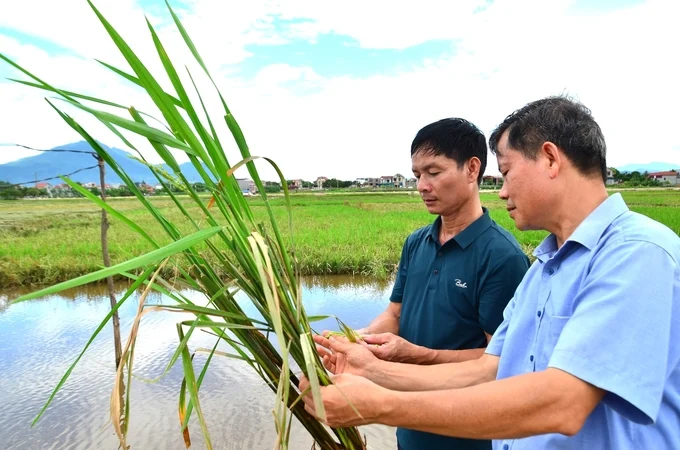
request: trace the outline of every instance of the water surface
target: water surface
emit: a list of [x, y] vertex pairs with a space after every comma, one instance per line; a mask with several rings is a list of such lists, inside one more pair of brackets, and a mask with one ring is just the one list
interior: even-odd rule
[[[26, 291], [17, 290], [0, 292], [0, 427], [3, 447], [15, 450], [52, 449], [57, 450], [118, 449], [118, 441], [109, 422], [109, 400], [113, 384], [114, 370], [112, 329], [110, 324], [101, 332], [39, 422], [31, 429], [31, 423], [68, 367], [75, 359], [110, 308], [105, 285], [84, 287], [42, 299], [12, 305], [11, 300]], [[256, 450], [273, 448], [275, 436], [272, 415], [275, 395], [244, 362], [215, 356], [201, 389], [201, 400], [215, 449]], [[183, 372], [180, 364], [176, 364], [166, 376], [154, 384], [134, 379], [132, 384], [131, 419], [128, 440], [132, 450], [163, 449], [184, 449], [177, 413], [178, 395]], [[364, 326], [386, 307], [392, 283], [354, 277], [331, 276], [304, 279], [303, 299], [308, 315], [335, 314], [353, 328]], [[152, 312], [143, 317], [135, 351], [134, 372], [138, 377], [152, 379], [162, 374], [178, 343], [176, 323], [193, 316], [166, 312]], [[371, 449], [395, 449], [394, 428], [381, 426], [362, 427]], [[135, 295], [121, 309], [121, 332], [125, 342], [137, 309], [139, 296]], [[310, 449], [313, 443], [303, 427], [293, 427], [290, 449]], [[214, 337], [197, 331], [190, 342], [191, 349], [214, 346]], [[198, 423], [193, 417], [190, 426], [193, 448], [205, 448]], [[147, 304], [172, 303], [156, 294], [147, 297]], [[336, 327], [333, 321], [327, 320], [313, 325], [319, 330]], [[196, 354], [195, 366], [199, 371], [208, 355]], [[245, 299], [242, 303], [246, 312], [253, 313], [254, 309]], [[117, 295], [121, 297], [127, 286], [117, 283]]]

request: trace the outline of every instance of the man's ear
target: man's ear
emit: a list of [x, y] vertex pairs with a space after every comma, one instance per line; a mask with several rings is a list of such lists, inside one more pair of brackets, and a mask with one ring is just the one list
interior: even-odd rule
[[546, 168], [548, 171], [550, 178], [556, 178], [563, 167], [565, 160], [563, 153], [554, 143], [547, 141], [541, 146], [540, 155], [544, 160]]
[[472, 157], [467, 161], [466, 166], [466, 174], [468, 183], [477, 183], [477, 182], [481, 168], [481, 163], [480, 159], [476, 157]]

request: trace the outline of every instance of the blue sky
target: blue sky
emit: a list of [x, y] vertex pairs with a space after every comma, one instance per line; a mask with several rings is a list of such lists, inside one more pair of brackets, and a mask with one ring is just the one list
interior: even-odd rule
[[[487, 135], [508, 113], [537, 98], [566, 92], [590, 107], [606, 134], [610, 165], [664, 161], [680, 163], [680, 137], [647, 131], [673, 129], [680, 116], [671, 106], [680, 103], [673, 59], [680, 33], [672, 18], [680, 14], [679, 2], [670, 0], [552, 0], [467, 0], [463, 1], [425, 0], [417, 4], [385, 1], [329, 3], [301, 0], [238, 3], [218, 0], [185, 0], [173, 4], [236, 115], [255, 153], [273, 157], [291, 177], [365, 177], [395, 172], [410, 174], [408, 151], [411, 139], [422, 126], [444, 117], [459, 116], [474, 121]], [[65, 0], [59, 4], [45, 0], [18, 1], [0, 17], [0, 51], [59, 87], [106, 98], [153, 112], [148, 100], [94, 62], [95, 58], [126, 67], [85, 1]], [[80, 139], [46, 106], [42, 93], [0, 80], [1, 122], [0, 143], [16, 142], [40, 148], [50, 148]], [[195, 76], [201, 74], [186, 53], [161, 0], [101, 0], [94, 3], [135, 48], [162, 82], [163, 76], [146, 29], [144, 14], [153, 22], [172, 57], [189, 66]], [[123, 147], [120, 142], [88, 117], [81, 118], [108, 145]], [[19, 148], [1, 147], [0, 163], [29, 155]], [[0, 62], [0, 77], [17, 76], [17, 72]], [[71, 13], [57, 21], [50, 19], [66, 8]], [[490, 159], [489, 170], [494, 173], [495, 161]], [[629, 126], [630, 117], [635, 117], [636, 127]]]
[[403, 49], [380, 49], [362, 48], [357, 40], [347, 35], [331, 34], [320, 35], [314, 42], [302, 39], [297, 39], [289, 43], [277, 45], [261, 45], [253, 44], [245, 46], [245, 50], [253, 54], [242, 63], [233, 65], [234, 72], [243, 78], [252, 78], [261, 70], [270, 64], [287, 64], [297, 67], [311, 67], [315, 72], [324, 77], [341, 76], [366, 77], [378, 74], [383, 75], [410, 71], [416, 67], [422, 67], [426, 59], [438, 59], [455, 53], [455, 42], [444, 40], [432, 40]]
[[[73, 55], [76, 53], [67, 47], [62, 46], [49, 39], [33, 35], [25, 31], [12, 29], [8, 27], [0, 27], [0, 35], [1, 35], [11, 38], [28, 45], [34, 46], [43, 50], [52, 55]], [[7, 69], [7, 65], [2, 65], [0, 68], [1, 73], [6, 73]]]

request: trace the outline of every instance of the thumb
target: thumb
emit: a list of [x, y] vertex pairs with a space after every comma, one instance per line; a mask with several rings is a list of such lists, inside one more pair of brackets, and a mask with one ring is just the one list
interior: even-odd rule
[[383, 333], [379, 334], [375, 334], [362, 336], [364, 341], [369, 344], [375, 344], [379, 345], [384, 344], [390, 341], [392, 336], [395, 336], [390, 333]]
[[348, 379], [351, 379], [354, 375], [343, 373], [341, 374], [330, 374], [330, 380], [332, 384], [336, 384]]

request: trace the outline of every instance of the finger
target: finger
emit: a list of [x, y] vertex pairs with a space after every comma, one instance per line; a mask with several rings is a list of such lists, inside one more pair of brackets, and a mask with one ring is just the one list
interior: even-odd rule
[[332, 332], [329, 330], [323, 330], [321, 334], [324, 337], [328, 337], [328, 335]]
[[329, 350], [329, 349], [319, 345], [316, 345], [316, 349], [319, 356], [326, 356], [331, 354]]
[[323, 336], [315, 335], [313, 335], [313, 339], [316, 344], [326, 348], [330, 350], [330, 344], [329, 339]]
[[324, 355], [322, 359], [322, 362], [325, 368], [330, 371], [334, 371], [334, 364], [331, 363], [331, 359], [328, 355]]
[[335, 352], [346, 353], [351, 350], [355, 346], [359, 344], [351, 343], [345, 339], [336, 339], [335, 337], [331, 337], [328, 341], [329, 341], [330, 349]]
[[363, 336], [364, 341], [369, 344], [376, 344], [380, 345], [389, 342], [391, 337], [395, 336], [390, 333], [383, 333], [379, 334], [367, 335]]
[[303, 392], [308, 388], [310, 384], [307, 378], [304, 375], [300, 377], [298, 387], [301, 392]]
[[307, 412], [318, 420], [321, 421], [317, 414], [313, 404], [309, 405], [310, 404], [305, 404], [305, 409]]
[[350, 343], [351, 341], [344, 335], [337, 334], [330, 337], [331, 340], [331, 338], [341, 342]]
[[347, 374], [330, 374], [329, 378], [332, 384], [335, 384], [339, 382], [345, 380], [350, 379], [354, 376], [353, 375]]
[[313, 399], [311, 395], [308, 395], [303, 398], [303, 402], [305, 406], [305, 409], [311, 414], [315, 416], [316, 416], [316, 413]]
[[377, 358], [382, 359], [385, 354], [384, 348], [374, 345], [370, 344], [372, 345], [367, 345], [365, 346], [371, 353], [377, 357]]

